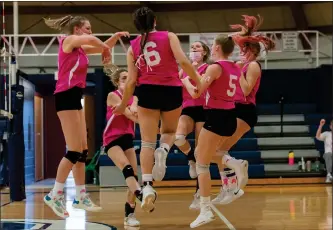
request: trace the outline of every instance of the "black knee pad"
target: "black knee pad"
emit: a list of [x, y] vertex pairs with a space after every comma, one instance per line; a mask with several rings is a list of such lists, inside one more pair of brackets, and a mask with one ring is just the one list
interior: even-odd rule
[[122, 171], [125, 178], [125, 180], [130, 177], [134, 177], [134, 171], [131, 165], [126, 165], [123, 170], [124, 171]]
[[80, 156], [78, 160], [78, 162], [85, 163], [88, 155], [88, 150], [84, 150], [82, 154]]
[[136, 176], [135, 174], [134, 176], [137, 182], [139, 181], [138, 178], [137, 174]]
[[72, 164], [76, 164], [81, 155], [81, 153], [79, 152], [71, 151], [67, 151], [67, 152], [64, 157], [68, 159]]

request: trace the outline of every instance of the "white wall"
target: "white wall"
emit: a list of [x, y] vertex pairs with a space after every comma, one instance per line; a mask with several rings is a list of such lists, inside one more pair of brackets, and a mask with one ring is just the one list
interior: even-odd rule
[[[267, 57], [267, 69], [287, 69], [310, 68], [316, 68], [316, 53], [312, 52], [308, 57], [304, 53], [298, 52], [270, 52]], [[45, 70], [48, 73], [54, 73], [57, 67], [57, 57], [55, 56], [52, 57], [45, 56], [41, 57], [20, 57], [18, 58], [20, 69], [21, 69], [28, 74], [39, 74], [39, 68], [35, 67], [46, 67]], [[332, 64], [332, 36], [327, 37], [320, 37], [319, 41], [320, 53], [319, 65], [326, 64]], [[125, 53], [122, 47], [118, 44], [115, 48], [115, 54], [114, 56], [115, 60], [115, 64], [119, 66], [126, 66], [126, 58]], [[93, 72], [95, 68], [101, 66], [101, 56], [90, 56], [90, 66], [93, 68], [90, 68], [89, 72]], [[33, 47], [27, 44], [22, 53], [34, 53]], [[52, 45], [47, 53], [57, 53], [58, 45]], [[182, 42], [182, 46], [185, 52], [189, 51], [189, 42]], [[37, 47], [40, 52], [44, 49], [46, 45], [38, 46]], [[281, 50], [281, 44], [277, 41], [277, 50]], [[312, 44], [315, 45], [315, 40], [314, 38], [310, 40]], [[264, 60], [262, 61], [263, 69], [265, 66]], [[302, 46], [299, 40], [299, 47], [303, 47]]]

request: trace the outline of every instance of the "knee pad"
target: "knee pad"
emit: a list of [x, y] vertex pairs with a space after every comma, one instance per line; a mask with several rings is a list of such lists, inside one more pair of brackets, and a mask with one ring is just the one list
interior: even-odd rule
[[197, 161], [196, 165], [196, 169], [197, 175], [208, 173], [210, 173], [209, 169], [210, 167], [210, 165], [207, 165], [199, 164]]
[[76, 164], [81, 155], [81, 153], [79, 152], [71, 151], [67, 151], [67, 152], [64, 157], [68, 159], [72, 164]]
[[85, 163], [88, 155], [88, 150], [84, 150], [82, 154], [80, 156], [78, 160], [78, 162]]
[[123, 174], [125, 178], [125, 180], [130, 177], [134, 177], [134, 171], [131, 165], [126, 165], [122, 171]]
[[141, 141], [141, 148], [150, 148], [154, 150], [155, 150], [156, 146], [156, 143], [150, 142]]
[[184, 135], [176, 135], [175, 141], [174, 144], [179, 147], [179, 146], [183, 146], [186, 142], [186, 136]]
[[137, 175], [134, 175], [135, 178], [138, 183], [139, 181], [139, 179]]

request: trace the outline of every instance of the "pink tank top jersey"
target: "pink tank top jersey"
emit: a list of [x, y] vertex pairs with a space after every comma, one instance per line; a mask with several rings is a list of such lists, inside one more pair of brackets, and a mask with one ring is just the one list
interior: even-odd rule
[[179, 76], [178, 66], [175, 58], [171, 49], [170, 42], [168, 36], [168, 31], [158, 31], [154, 32], [150, 32], [148, 35], [145, 46], [143, 50], [144, 55], [142, 54], [140, 45], [141, 39], [141, 35], [131, 41], [131, 45], [138, 70], [138, 85], [145, 84], [157, 85], [174, 86], [182, 86]]
[[74, 87], [85, 88], [86, 86], [86, 80], [89, 61], [87, 56], [82, 48], [75, 48], [71, 53], [67, 53], [63, 52], [62, 45], [65, 37], [61, 37], [59, 42], [58, 59], [58, 79], [56, 84], [56, 88], [54, 93], [62, 92], [70, 89]]
[[[256, 95], [259, 89], [261, 80], [261, 72], [260, 75], [257, 80], [252, 90], [248, 96], [243, 98], [245, 99], [244, 100], [238, 103], [245, 104], [251, 104], [256, 105]], [[245, 79], [246, 78], [246, 74], [248, 69], [248, 67], [251, 62], [248, 62], [243, 66], [242, 71], [244, 75]], [[257, 62], [259, 65], [259, 66], [261, 70], [261, 66], [259, 62]]]
[[211, 83], [207, 90], [206, 96], [206, 100], [205, 109], [223, 109], [227, 110], [235, 108], [235, 101], [234, 103], [236, 93], [237, 85], [241, 75], [241, 71], [239, 67], [233, 62], [228, 60], [221, 60], [214, 63], [220, 65], [222, 69], [222, 73], [220, 77], [216, 80]]
[[[134, 138], [134, 131], [135, 123], [124, 115], [117, 115], [113, 114], [113, 110], [111, 106], [107, 106], [107, 115], [106, 113], [107, 124], [104, 131], [103, 136], [103, 146], [106, 146], [118, 138], [126, 134], [131, 134]], [[121, 98], [122, 98], [122, 94], [119, 90], [115, 90], [117, 91], [111, 92], [117, 95]], [[128, 106], [130, 106], [131, 105], [133, 101], [133, 97], [129, 100]]]
[[[203, 106], [205, 102], [205, 93], [202, 93], [202, 94], [199, 98], [195, 99], [191, 97], [191, 96], [188, 92], [184, 86], [183, 88], [183, 101], [182, 108], [192, 107], [197, 106]], [[205, 63], [200, 66], [199, 66], [197, 70], [200, 75], [204, 74], [208, 66], [209, 65]], [[187, 75], [184, 71], [183, 74], [183, 78], [187, 77]], [[191, 78], [190, 81], [194, 86], [195, 84], [195, 83]]]

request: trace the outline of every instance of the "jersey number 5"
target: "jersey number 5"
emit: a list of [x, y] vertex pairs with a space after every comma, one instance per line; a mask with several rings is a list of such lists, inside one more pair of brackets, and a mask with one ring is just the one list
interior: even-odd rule
[[233, 97], [235, 95], [236, 91], [236, 86], [235, 82], [237, 81], [238, 77], [234, 75], [230, 75], [229, 82], [229, 89], [227, 90], [227, 94], [229, 97]]
[[[156, 51], [151, 49], [158, 47], [156, 46], [158, 45], [154, 42], [150, 41], [145, 44], [144, 48], [143, 52], [144, 51], [146, 63], [150, 66], [155, 66], [159, 64], [161, 60], [160, 54]], [[150, 52], [149, 50], [148, 52], [148, 48], [151, 48]]]

